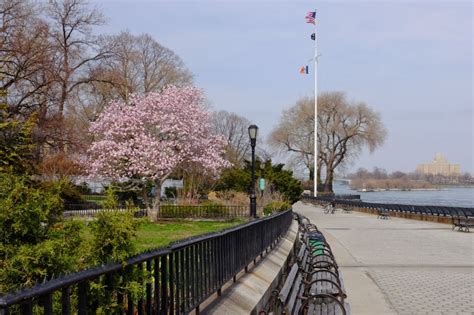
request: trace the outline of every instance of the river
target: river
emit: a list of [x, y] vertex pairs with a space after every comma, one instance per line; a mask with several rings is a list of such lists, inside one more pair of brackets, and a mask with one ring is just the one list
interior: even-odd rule
[[458, 206], [459, 207], [474, 207], [474, 187], [443, 187], [439, 190], [431, 191], [392, 191], [370, 192], [359, 192], [355, 190], [351, 190], [348, 184], [339, 182], [335, 182], [333, 186], [334, 192], [337, 194], [357, 194], [361, 195], [361, 200], [365, 202], [388, 203], [420, 205]]

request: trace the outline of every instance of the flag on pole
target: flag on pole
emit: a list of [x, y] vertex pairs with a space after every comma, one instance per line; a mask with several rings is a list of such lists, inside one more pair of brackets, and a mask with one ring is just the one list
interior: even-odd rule
[[308, 74], [308, 66], [303, 66], [305, 67], [301, 67], [299, 72], [302, 74]]
[[314, 11], [310, 11], [310, 13], [309, 11], [305, 17], [306, 21], [306, 23], [308, 23], [315, 24], [316, 12]]
[[311, 35], [311, 39], [314, 40], [315, 40], [316, 37], [314, 36], [316, 36], [315, 33], [312, 33]]

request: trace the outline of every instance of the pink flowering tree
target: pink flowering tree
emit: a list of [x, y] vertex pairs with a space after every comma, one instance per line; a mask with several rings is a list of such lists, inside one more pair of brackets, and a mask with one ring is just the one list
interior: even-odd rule
[[154, 183], [156, 191], [156, 197], [151, 208], [147, 202], [150, 219], [155, 220], [159, 209], [161, 187], [165, 179], [178, 168], [184, 168], [188, 166], [198, 167], [204, 172], [208, 172], [217, 175], [221, 168], [228, 166], [228, 162], [222, 158], [225, 142], [221, 137], [211, 134], [209, 115], [202, 105], [203, 97], [201, 90], [191, 87], [180, 88], [169, 86], [160, 93], [152, 93], [132, 96], [128, 102], [114, 101], [109, 104], [95, 122], [91, 124], [90, 131], [94, 140], [88, 151], [88, 168], [92, 176], [100, 176], [111, 177], [118, 180], [129, 180], [143, 185], [150, 181]]

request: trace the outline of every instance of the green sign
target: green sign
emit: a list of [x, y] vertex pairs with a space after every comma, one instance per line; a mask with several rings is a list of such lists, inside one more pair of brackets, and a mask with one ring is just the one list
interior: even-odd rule
[[262, 190], [262, 192], [265, 188], [265, 180], [264, 178], [260, 178], [259, 185], [260, 190]]

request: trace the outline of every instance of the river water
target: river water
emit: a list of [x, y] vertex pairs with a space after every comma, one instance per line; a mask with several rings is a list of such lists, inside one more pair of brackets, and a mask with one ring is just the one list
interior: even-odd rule
[[355, 190], [351, 190], [348, 184], [338, 182], [334, 182], [333, 189], [336, 194], [357, 194], [361, 195], [361, 200], [365, 202], [388, 203], [420, 205], [458, 206], [459, 207], [474, 207], [474, 187], [443, 187], [439, 190], [431, 191], [393, 191], [371, 192], [359, 192]]

